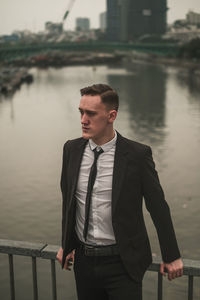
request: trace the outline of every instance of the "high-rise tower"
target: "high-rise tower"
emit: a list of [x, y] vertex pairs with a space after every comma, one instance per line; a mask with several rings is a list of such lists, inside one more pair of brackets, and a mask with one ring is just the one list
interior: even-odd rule
[[121, 13], [119, 4], [119, 0], [107, 0], [107, 34], [108, 40], [113, 41], [118, 41], [120, 40], [120, 36], [121, 18]]
[[135, 39], [142, 35], [149, 34], [161, 34], [165, 33], [166, 29], [167, 4], [167, 0], [107, 0], [107, 32], [108, 40], [115, 41], [130, 41]]

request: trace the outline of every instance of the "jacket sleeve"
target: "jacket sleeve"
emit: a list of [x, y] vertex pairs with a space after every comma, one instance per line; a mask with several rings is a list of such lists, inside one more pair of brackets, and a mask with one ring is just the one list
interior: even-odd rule
[[164, 193], [160, 184], [157, 172], [155, 168], [155, 164], [152, 157], [152, 152], [150, 147], [147, 147], [144, 158], [142, 164], [142, 186], [146, 207], [150, 214], [157, 231], [159, 241], [163, 260], [165, 263], [169, 263], [179, 258], [180, 258], [180, 254], [177, 243], [172, 221], [169, 207], [165, 199]]
[[63, 149], [62, 166], [61, 177], [60, 184], [62, 195], [62, 246], [63, 248], [64, 236], [64, 229], [66, 221], [66, 201], [65, 201], [67, 193], [67, 172], [69, 157], [69, 149], [68, 145], [69, 141], [67, 141], [64, 145]]

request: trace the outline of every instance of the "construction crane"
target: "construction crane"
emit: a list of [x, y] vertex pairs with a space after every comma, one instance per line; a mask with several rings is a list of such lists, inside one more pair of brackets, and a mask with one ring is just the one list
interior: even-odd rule
[[70, 0], [68, 7], [63, 17], [62, 23], [64, 26], [64, 23], [66, 20], [74, 4], [75, 0]]

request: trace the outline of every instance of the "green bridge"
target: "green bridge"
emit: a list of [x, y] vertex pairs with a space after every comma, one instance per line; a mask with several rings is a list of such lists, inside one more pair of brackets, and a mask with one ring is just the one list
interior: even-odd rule
[[17, 43], [13, 45], [5, 44], [0, 46], [0, 62], [11, 62], [18, 58], [23, 59], [36, 55], [45, 54], [55, 51], [74, 52], [74, 51], [79, 52], [83, 51], [94, 52], [109, 52], [111, 53], [115, 51], [130, 51], [132, 50], [147, 53], [151, 53], [164, 56], [175, 56], [178, 52], [179, 47], [175, 44], [155, 43], [150, 44], [140, 43], [115, 43], [97, 42], [71, 43], [73, 42], [57, 43], [41, 43], [37, 42], [39, 43], [29, 44]]

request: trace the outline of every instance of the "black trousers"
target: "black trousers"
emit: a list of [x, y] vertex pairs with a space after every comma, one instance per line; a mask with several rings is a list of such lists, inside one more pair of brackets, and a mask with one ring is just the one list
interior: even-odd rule
[[82, 249], [78, 248], [75, 252], [74, 270], [77, 290], [78, 300], [142, 300], [142, 282], [137, 282], [130, 278], [125, 269], [122, 263], [121, 259], [119, 255], [109, 256], [85, 256]]

